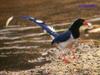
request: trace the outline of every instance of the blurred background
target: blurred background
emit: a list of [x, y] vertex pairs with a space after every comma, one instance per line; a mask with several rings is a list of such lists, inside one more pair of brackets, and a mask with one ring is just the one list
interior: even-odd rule
[[[48, 62], [36, 63], [31, 63], [27, 61], [32, 60], [33, 60], [39, 57], [41, 57], [41, 53], [48, 51], [53, 48], [55, 49], [55, 47], [51, 46], [50, 41], [51, 43], [51, 39], [47, 34], [41, 33], [43, 32], [41, 28], [37, 27], [36, 26], [36, 25], [28, 21], [19, 19], [18, 16], [31, 16], [35, 17], [44, 21], [49, 25], [54, 26], [54, 28], [59, 29], [57, 30], [65, 29], [71, 25], [66, 23], [73, 22], [75, 19], [80, 18], [91, 19], [100, 17], [100, 0], [0, 0], [0, 70], [15, 71], [25, 70], [35, 68], [35, 66], [41, 66]], [[98, 43], [100, 40], [100, 32], [96, 34], [90, 34], [89, 39], [90, 42], [90, 39], [95, 40], [97, 46], [100, 45], [100, 43]], [[7, 20], [10, 16], [14, 16], [14, 18], [11, 22], [7, 28], [5, 25]], [[95, 27], [100, 27], [100, 21], [96, 21], [92, 23], [94, 24], [92, 25], [98, 25]], [[91, 59], [95, 61], [96, 62], [100, 63], [100, 61], [96, 61], [93, 59]], [[87, 53], [88, 51], [85, 53], [83, 53], [83, 55]], [[99, 70], [96, 72], [99, 73], [100, 67]], [[82, 65], [84, 64], [82, 63], [81, 63]], [[91, 50], [94, 51], [96, 50]], [[14, 75], [16, 74], [11, 74]], [[25, 74], [20, 74], [23, 75]], [[83, 50], [85, 50], [84, 48]], [[90, 52], [89, 54], [91, 54]], [[11, 75], [10, 73], [9, 75]], [[26, 75], [28, 75], [27, 73]], [[66, 24], [63, 24], [64, 23]], [[90, 66], [91, 68], [91, 65]]]
[[0, 26], [1, 24], [0, 28], [1, 27], [6, 23], [4, 22], [8, 19], [7, 18], [13, 15], [14, 16], [18, 16], [27, 15], [36, 17], [43, 20], [47, 22], [55, 23], [59, 23], [68, 22], [72, 21], [72, 20], [80, 17], [88, 19], [93, 17], [100, 16], [100, 0], [62, 0], [64, 1], [60, 0], [41, 0], [43, 1], [39, 0], [23, 0], [25, 1], [21, 0], [9, 0], [11, 1], [4, 0], [0, 0]]

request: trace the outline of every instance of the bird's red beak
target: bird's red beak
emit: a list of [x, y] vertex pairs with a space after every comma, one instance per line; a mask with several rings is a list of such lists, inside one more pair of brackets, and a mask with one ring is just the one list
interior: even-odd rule
[[92, 24], [90, 23], [86, 20], [83, 22], [83, 25], [88, 27], [89, 29], [93, 28]]

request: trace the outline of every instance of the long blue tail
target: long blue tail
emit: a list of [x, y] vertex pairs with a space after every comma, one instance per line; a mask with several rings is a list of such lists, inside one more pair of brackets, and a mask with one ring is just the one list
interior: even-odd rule
[[54, 29], [51, 27], [47, 25], [42, 21], [37, 19], [30, 16], [24, 16], [20, 18], [26, 19], [32, 21], [32, 22], [37, 24], [38, 26], [42, 27], [42, 29], [46, 31], [48, 33], [55, 38], [56, 37], [58, 36], [58, 32], [57, 34]]

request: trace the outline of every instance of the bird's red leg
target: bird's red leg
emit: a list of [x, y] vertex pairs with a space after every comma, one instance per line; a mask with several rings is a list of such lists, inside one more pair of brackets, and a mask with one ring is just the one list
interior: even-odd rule
[[77, 59], [77, 56], [75, 55], [76, 49], [75, 48], [71, 48], [72, 54], [73, 55], [72, 59]]
[[74, 59], [78, 59], [77, 58], [75, 54], [76, 50], [73, 46], [73, 43], [70, 43], [68, 46], [68, 47], [71, 51], [73, 57], [70, 58]]
[[69, 57], [64, 54], [66, 53], [61, 53], [60, 57], [58, 57], [62, 60], [63, 60], [64, 63], [70, 63], [70, 61]]
[[59, 59], [63, 60], [64, 63], [69, 63], [70, 61], [68, 57], [69, 56], [66, 56], [65, 52], [62, 52], [65, 50], [63, 50], [56, 45], [57, 49], [59, 49], [58, 56]]
[[58, 58], [62, 60], [63, 62], [67, 64], [68, 63], [71, 61], [69, 60], [68, 56], [66, 56], [65, 52], [62, 50], [61, 49], [59, 53], [58, 56], [59, 54]]

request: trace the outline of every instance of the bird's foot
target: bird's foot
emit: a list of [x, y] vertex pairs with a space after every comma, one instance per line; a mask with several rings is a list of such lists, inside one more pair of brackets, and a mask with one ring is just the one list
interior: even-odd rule
[[73, 62], [78, 60], [78, 58], [75, 54], [75, 56], [71, 56], [71, 58], [70, 58]]
[[78, 58], [75, 54], [76, 50], [77, 49], [72, 49], [72, 54], [70, 55], [72, 55], [71, 59], [76, 61]]
[[77, 59], [77, 57], [75, 56], [73, 56], [72, 59]]
[[64, 55], [60, 55], [59, 58], [60, 59], [65, 63], [66, 63], [66, 64], [71, 62], [71, 60], [67, 57], [69, 56]]
[[62, 59], [65, 64], [66, 62], [66, 64], [71, 62], [71, 60], [66, 56], [64, 57], [62, 58], [64, 59]]

